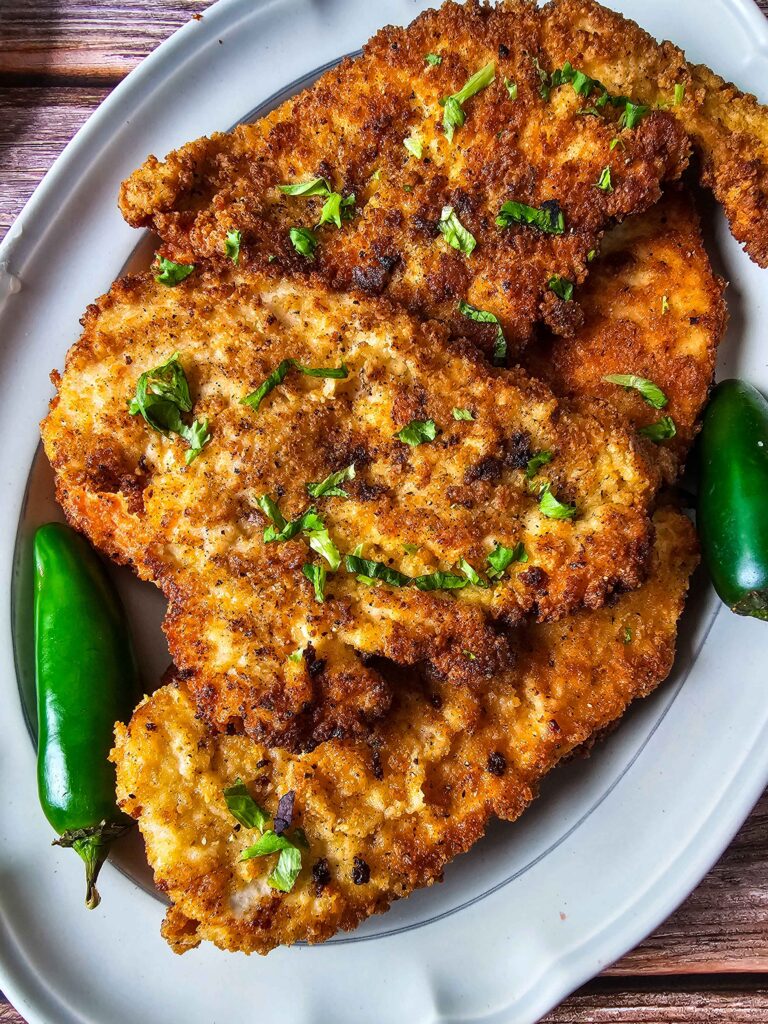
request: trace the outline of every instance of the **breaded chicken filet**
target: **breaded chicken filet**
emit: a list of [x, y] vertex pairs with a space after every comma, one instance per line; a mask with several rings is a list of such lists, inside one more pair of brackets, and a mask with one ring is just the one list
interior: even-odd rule
[[[522, 363], [532, 375], [548, 383], [557, 395], [609, 401], [632, 427], [656, 439], [660, 466], [667, 481], [672, 482], [678, 474], [699, 427], [699, 420], [713, 382], [717, 349], [725, 329], [726, 309], [723, 299], [724, 282], [713, 273], [702, 241], [698, 216], [691, 196], [683, 192], [671, 192], [649, 212], [629, 219], [606, 235], [588, 281], [578, 290], [585, 321], [571, 340], [551, 336], [527, 349]], [[623, 379], [638, 377], [658, 386], [666, 402], [651, 404], [637, 387], [623, 386], [607, 376]]]
[[652, 537], [649, 512], [659, 481], [651, 444], [627, 429], [609, 404], [558, 401], [547, 387], [519, 370], [492, 369], [469, 342], [449, 342], [445, 326], [421, 323], [386, 302], [330, 293], [320, 282], [244, 272], [230, 282], [200, 273], [170, 289], [148, 275], [119, 281], [84, 317], [84, 335], [71, 350], [43, 431], [45, 448], [56, 474], [57, 496], [69, 519], [103, 551], [161, 587], [170, 601], [166, 626], [171, 652], [209, 724], [302, 749], [334, 736], [364, 731], [388, 707], [389, 691], [370, 658], [382, 655], [404, 666], [423, 662], [453, 684], [475, 689], [507, 667], [510, 655], [500, 624], [553, 620], [579, 607], [598, 608], [614, 590], [636, 588], [645, 576]]
[[[695, 533], [686, 517], [664, 508], [657, 513], [652, 575], [642, 588], [597, 611], [577, 613], [556, 623], [521, 627], [509, 634], [516, 661], [481, 694], [434, 679], [397, 687], [392, 712], [366, 742], [332, 740], [312, 753], [298, 756], [262, 746], [243, 736], [213, 736], [197, 716], [195, 703], [184, 684], [165, 686], [139, 706], [127, 728], [118, 723], [115, 760], [120, 805], [138, 820], [158, 886], [172, 900], [163, 931], [174, 950], [181, 953], [207, 939], [225, 949], [264, 953], [278, 945], [304, 940], [319, 942], [388, 908], [391, 902], [439, 879], [447, 863], [481, 837], [491, 815], [515, 820], [534, 797], [540, 780], [559, 760], [617, 719], [632, 700], [650, 692], [671, 671], [678, 620], [696, 557]], [[271, 817], [290, 804], [290, 821], [279, 821], [289, 842], [302, 851], [287, 881], [275, 854], [242, 859], [244, 851], [265, 848], [259, 829], [238, 824], [224, 800], [226, 788], [242, 810], [243, 791], [267, 814], [260, 828], [274, 833]]]
[[542, 8], [543, 29], [551, 69], [566, 60], [597, 80], [612, 94], [625, 93], [644, 105], [667, 109], [689, 135], [700, 162], [701, 179], [723, 206], [735, 238], [741, 242], [752, 259], [762, 267], [768, 266], [768, 109], [704, 66], [688, 63], [682, 50], [669, 41], [659, 43], [633, 22], [591, 0], [555, 0]]
[[580, 283], [588, 269], [587, 258], [607, 225], [658, 201], [661, 181], [678, 178], [687, 163], [689, 144], [684, 132], [671, 112], [638, 108], [626, 98], [602, 105], [596, 116], [587, 116], [594, 103], [577, 79], [556, 88], [546, 22], [534, 4], [516, 0], [490, 7], [471, 1], [425, 12], [407, 28], [384, 28], [368, 43], [361, 58], [344, 61], [310, 87], [256, 123], [192, 142], [160, 161], [153, 156], [124, 183], [119, 203], [129, 224], [152, 227], [163, 239], [162, 255], [180, 263], [225, 262], [238, 231], [241, 265], [260, 267], [269, 259], [288, 271], [316, 271], [335, 288], [385, 295], [419, 315], [444, 320], [458, 336], [469, 330], [460, 302], [497, 317], [513, 353], [526, 343], [536, 320], [544, 319], [557, 333], [569, 335], [579, 323], [578, 303], [565, 303], [551, 283], [561, 278]]

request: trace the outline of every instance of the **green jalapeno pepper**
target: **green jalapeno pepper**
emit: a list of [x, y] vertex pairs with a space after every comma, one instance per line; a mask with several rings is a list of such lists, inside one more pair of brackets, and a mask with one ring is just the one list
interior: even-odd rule
[[743, 381], [731, 379], [718, 384], [706, 412], [699, 442], [700, 477], [697, 522], [705, 562], [718, 595], [736, 613], [768, 620], [768, 516], [765, 509], [768, 496], [768, 402], [753, 386]]
[[59, 835], [54, 844], [73, 848], [86, 863], [86, 906], [92, 910], [100, 900], [95, 881], [113, 840], [133, 824], [116, 806], [114, 769], [108, 760], [115, 720], [128, 718], [139, 696], [138, 674], [126, 619], [119, 597], [96, 554], [79, 534], [61, 523], [51, 523], [39, 528], [34, 539], [35, 585], [34, 617], [37, 701], [39, 727], [37, 772], [40, 803], [47, 819]]

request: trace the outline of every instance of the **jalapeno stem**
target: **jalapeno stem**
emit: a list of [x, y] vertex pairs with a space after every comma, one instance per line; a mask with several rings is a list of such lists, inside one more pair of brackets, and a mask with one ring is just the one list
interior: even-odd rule
[[100, 896], [95, 884], [101, 868], [107, 857], [112, 841], [130, 828], [132, 823], [103, 822], [94, 828], [70, 830], [54, 841], [53, 845], [73, 848], [84, 862], [86, 871], [86, 907], [93, 910], [100, 904]]

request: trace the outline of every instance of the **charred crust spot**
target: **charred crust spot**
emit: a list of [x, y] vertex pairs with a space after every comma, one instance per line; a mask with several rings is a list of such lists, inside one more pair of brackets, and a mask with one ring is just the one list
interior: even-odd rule
[[468, 467], [464, 475], [464, 480], [465, 484], [471, 484], [477, 481], [485, 481], [493, 483], [498, 482], [501, 476], [502, 468], [502, 461], [497, 457], [492, 455], [488, 455], [472, 466]]
[[325, 888], [331, 881], [331, 876], [329, 864], [327, 858], [321, 858], [312, 866], [312, 879], [315, 895], [319, 897]]
[[510, 469], [525, 469], [533, 454], [529, 434], [522, 432], [517, 432], [505, 441], [505, 446], [504, 465]]
[[362, 291], [374, 295], [379, 295], [387, 288], [392, 272], [401, 258], [396, 254], [388, 254], [377, 257], [376, 262], [365, 266], [356, 266], [351, 273], [354, 285]]
[[498, 55], [500, 59], [505, 59], [510, 55], [510, 51], [508, 47], [504, 44], [500, 43], [498, 47]]
[[500, 751], [494, 751], [489, 756], [487, 762], [487, 769], [489, 773], [500, 778], [506, 773], [507, 765], [506, 757]]
[[309, 642], [303, 652], [303, 656], [306, 666], [309, 677], [314, 679], [323, 674], [326, 663], [324, 659], [318, 659], [313, 645]]
[[352, 876], [352, 880], [355, 885], [360, 885], [367, 884], [370, 879], [370, 869], [366, 861], [358, 856], [354, 857]]
[[529, 569], [522, 572], [519, 575], [520, 580], [527, 586], [536, 591], [542, 591], [546, 589], [549, 578], [547, 572], [538, 566], [534, 566]]

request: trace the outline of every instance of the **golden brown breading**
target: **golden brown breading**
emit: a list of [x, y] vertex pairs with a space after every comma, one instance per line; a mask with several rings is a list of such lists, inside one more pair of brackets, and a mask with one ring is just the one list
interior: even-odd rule
[[[683, 51], [669, 41], [660, 44], [633, 22], [589, 0], [554, 0], [541, 10], [551, 69], [566, 60], [602, 82], [610, 92], [629, 95], [646, 104], [665, 105], [689, 135], [699, 156], [703, 183], [710, 187], [725, 209], [732, 231], [755, 262], [764, 267], [768, 266], [768, 109], [702, 65], [688, 64]], [[675, 103], [675, 85], [685, 87], [682, 103]]]
[[[550, 338], [527, 349], [523, 365], [533, 375], [548, 383], [557, 395], [608, 400], [632, 426], [642, 429], [667, 414], [675, 421], [676, 437], [660, 444], [657, 453], [666, 479], [670, 482], [677, 476], [698, 429], [698, 421], [713, 382], [717, 348], [725, 329], [724, 282], [713, 273], [701, 237], [698, 215], [689, 193], [671, 192], [648, 213], [628, 219], [605, 236], [600, 255], [579, 294], [586, 319], [573, 339]], [[603, 381], [607, 374], [635, 374], [657, 383], [669, 400], [662, 411], [653, 408], [636, 392]]]
[[[456, 334], [466, 334], [468, 324], [456, 308], [462, 299], [499, 317], [513, 350], [527, 342], [534, 321], [543, 318], [561, 333], [568, 334], [578, 322], [578, 304], [563, 304], [547, 286], [554, 274], [581, 281], [587, 272], [586, 258], [606, 224], [652, 205], [659, 197], [659, 181], [678, 177], [688, 161], [688, 142], [673, 116], [655, 110], [632, 129], [618, 130], [619, 110], [607, 107], [604, 117], [582, 117], [583, 100], [568, 87], [543, 98], [537, 64], [551, 64], [536, 5], [515, 0], [491, 8], [472, 1], [425, 12], [407, 28], [384, 28], [367, 44], [361, 59], [347, 60], [263, 120], [187, 144], [160, 162], [153, 156], [123, 184], [120, 203], [126, 219], [135, 226], [152, 226], [163, 239], [163, 253], [176, 261], [224, 260], [227, 231], [242, 231], [242, 264], [259, 267], [271, 256], [284, 269], [307, 271], [309, 261], [293, 252], [288, 229], [316, 225], [324, 199], [283, 196], [277, 187], [323, 175], [339, 193], [355, 195], [353, 220], [318, 230], [319, 246], [313, 266], [334, 288], [384, 294], [415, 312], [449, 322]], [[499, 207], [510, 199], [536, 207], [554, 200], [564, 212], [566, 232], [556, 236], [528, 226], [497, 227]], [[496, 65], [496, 81], [465, 102], [466, 122], [449, 141], [443, 129], [441, 99], [460, 90], [467, 80], [490, 61]], [[450, 247], [437, 230], [442, 210], [449, 205], [478, 243], [469, 257]], [[413, 136], [423, 145], [423, 159], [412, 156], [402, 142]], [[596, 185], [606, 164], [611, 166], [613, 187], [603, 191]], [[430, 51], [443, 56], [439, 67], [424, 61]], [[619, 132], [623, 147], [610, 152], [610, 141]], [[505, 82], [516, 84], [516, 98], [510, 98]]]
[[[453, 682], [475, 687], [504, 668], [510, 655], [495, 625], [529, 616], [550, 621], [579, 606], [599, 607], [613, 590], [637, 587], [644, 577], [652, 537], [648, 511], [659, 482], [648, 445], [628, 433], [611, 407], [562, 402], [521, 370], [492, 370], [468, 342], [449, 344], [444, 326], [420, 323], [386, 302], [330, 293], [320, 282], [244, 273], [232, 284], [201, 273], [170, 289], [148, 275], [124, 280], [87, 312], [83, 337], [72, 349], [42, 433], [56, 476], [58, 498], [70, 520], [102, 550], [160, 586], [171, 601], [166, 626], [171, 652], [213, 727], [239, 729], [296, 747], [310, 746], [335, 734], [359, 731], [387, 708], [388, 690], [375, 669], [357, 656], [383, 655], [401, 664], [428, 663]], [[314, 501], [338, 550], [346, 555], [362, 544], [362, 555], [413, 577], [452, 571], [463, 557], [481, 574], [495, 545], [524, 546], [528, 561], [514, 562], [494, 587], [424, 590], [411, 586], [367, 586], [350, 572], [329, 573], [324, 604], [317, 603], [301, 567], [322, 562], [301, 535], [286, 543], [264, 543], [260, 495], [276, 497], [287, 520], [297, 517], [311, 504], [305, 485], [354, 463], [357, 477], [344, 485], [348, 495]], [[157, 433], [126, 408], [140, 374], [166, 360], [177, 348], [190, 380], [195, 416], [210, 418], [213, 439], [191, 466], [185, 466], [186, 442]], [[239, 402], [287, 357], [314, 367], [348, 366], [347, 380], [323, 380], [290, 372], [255, 411]], [[411, 447], [394, 435], [411, 420], [432, 420], [440, 432], [433, 442]], [[577, 506], [573, 519], [547, 518], [535, 492], [546, 483], [557, 500]], [[528, 461], [543, 450], [553, 455], [529, 480]], [[287, 656], [311, 644], [311, 654], [295, 664]], [[469, 410], [472, 421], [454, 419], [454, 408]]]
[[[652, 576], [641, 589], [621, 597], [613, 607], [575, 614], [557, 623], [521, 628], [511, 637], [518, 661], [482, 695], [437, 681], [398, 689], [394, 709], [369, 742], [331, 741], [311, 754], [295, 756], [255, 744], [246, 737], [212, 736], [195, 715], [195, 707], [183, 685], [165, 687], [139, 705], [128, 727], [118, 724], [114, 759], [121, 807], [138, 819], [157, 884], [172, 900], [163, 934], [178, 953], [208, 940], [225, 949], [265, 953], [279, 944], [322, 941], [340, 929], [347, 930], [417, 887], [432, 884], [455, 855], [465, 851], [482, 835], [491, 814], [513, 821], [534, 797], [539, 781], [557, 762], [617, 718], [634, 698], [648, 693], [670, 672], [677, 624], [696, 557], [695, 531], [680, 513], [665, 508], [656, 515], [657, 535]], [[280, 794], [295, 790], [295, 823], [303, 827], [311, 844], [295, 887], [286, 895], [265, 884], [275, 857], [238, 861], [258, 833], [240, 828], [229, 813], [221, 792], [241, 777], [256, 800], [273, 814]], [[355, 858], [362, 860], [370, 871], [369, 881], [353, 882]]]

